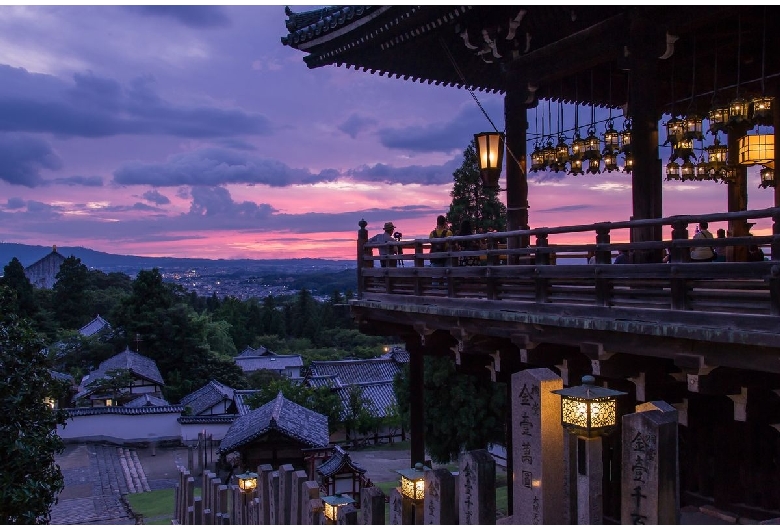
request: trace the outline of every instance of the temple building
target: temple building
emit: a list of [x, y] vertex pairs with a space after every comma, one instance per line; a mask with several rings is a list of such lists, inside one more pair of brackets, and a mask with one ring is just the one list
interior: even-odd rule
[[57, 251], [56, 245], [54, 245], [51, 252], [34, 263], [25, 268], [25, 274], [34, 287], [42, 289], [52, 289], [57, 280], [56, 277], [62, 264], [66, 258]]

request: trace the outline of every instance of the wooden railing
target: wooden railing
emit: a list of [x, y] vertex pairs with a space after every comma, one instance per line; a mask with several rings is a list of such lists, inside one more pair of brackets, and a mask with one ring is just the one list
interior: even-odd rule
[[[424, 296], [426, 303], [436, 303], [434, 299], [511, 303], [592, 306], [780, 316], [780, 207], [761, 210], [558, 227], [445, 238], [450, 251], [430, 253], [432, 239], [401, 240], [386, 244], [369, 244], [364, 220], [358, 235], [358, 299], [399, 299]], [[711, 224], [726, 221], [746, 222], [771, 218], [773, 235], [716, 238], [703, 241], [688, 238], [688, 225], [706, 221]], [[762, 248], [766, 260], [758, 262], [733, 261], [704, 263], [690, 263], [689, 254], [691, 247], [710, 246], [726, 253], [732, 260], [746, 255], [746, 248], [752, 244]], [[611, 234], [646, 228], [669, 230], [672, 237], [655, 241], [610, 243]], [[380, 267], [378, 248], [388, 245], [402, 253], [387, 256], [390, 266]], [[629, 265], [611, 265], [614, 255], [621, 250], [628, 250], [633, 259]], [[550, 240], [582, 239], [587, 232], [591, 234], [591, 242], [552, 244]], [[477, 241], [481, 249], [468, 251], [458, 250], [465, 241]], [[446, 258], [447, 266], [431, 268], [428, 259]], [[460, 266], [461, 258], [468, 257], [480, 265]], [[589, 265], [586, 258], [591, 251], [597, 264]], [[534, 241], [523, 248], [518, 241]], [[667, 253], [669, 262], [661, 261]]]

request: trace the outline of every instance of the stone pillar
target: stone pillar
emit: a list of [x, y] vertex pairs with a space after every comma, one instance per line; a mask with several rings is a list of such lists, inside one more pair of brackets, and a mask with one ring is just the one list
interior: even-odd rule
[[563, 389], [562, 379], [547, 367], [521, 371], [512, 375], [511, 383], [513, 396], [512, 404], [513, 428], [513, 473], [515, 484], [513, 491], [513, 516], [515, 524], [564, 524], [566, 509], [565, 500], [563, 430], [560, 414], [561, 398], [550, 391]]
[[302, 504], [304, 508], [304, 512], [301, 524], [321, 524], [323, 506], [320, 497], [319, 487], [316, 481], [304, 481], [302, 491]]
[[403, 496], [399, 487], [392, 489], [389, 493], [389, 500], [390, 508], [389, 512], [390, 518], [390, 524], [392, 525], [411, 524], [403, 520]]
[[275, 471], [268, 474], [268, 483], [270, 522], [269, 524], [274, 525], [281, 524], [279, 517], [280, 496], [279, 487], [279, 473]]
[[622, 417], [622, 461], [621, 524], [666, 525], [680, 524], [678, 443], [678, 412], [674, 407], [662, 401], [644, 403], [636, 407], [637, 412]]
[[342, 525], [358, 525], [358, 511], [353, 505], [347, 505], [342, 507], [338, 510], [337, 523], [335, 524]]
[[279, 483], [279, 498], [277, 518], [277, 524], [289, 525], [291, 520], [292, 477], [295, 468], [290, 464], [284, 464], [278, 469]]
[[303, 487], [308, 478], [306, 472], [302, 470], [297, 470], [292, 475], [292, 485], [291, 508], [290, 525], [297, 525], [302, 524], [304, 511], [303, 508]]
[[307, 516], [305, 524], [310, 525], [324, 525], [324, 508], [322, 499], [318, 498], [314, 498], [309, 501], [309, 508], [307, 511]]
[[590, 438], [578, 437], [577, 446], [578, 471], [577, 476], [577, 494], [578, 516], [577, 524], [582, 525], [603, 525], [603, 453], [601, 437], [594, 437]]
[[221, 524], [225, 519], [229, 520], [228, 507], [228, 485], [221, 485], [218, 487], [217, 498], [217, 507], [218, 511], [216, 524]]
[[496, 525], [496, 501], [495, 497], [496, 481], [496, 462], [486, 449], [465, 452], [459, 458], [459, 499], [459, 524], [469, 524]]
[[562, 524], [569, 525], [576, 524], [577, 518], [577, 484], [576, 480], [577, 474], [577, 436], [564, 429], [563, 434], [564, 459], [563, 466], [564, 470], [563, 475], [563, 520]]
[[183, 514], [184, 516], [182, 520], [185, 521], [183, 524], [193, 524], [191, 520], [188, 519], [191, 517], [190, 508], [192, 507], [194, 499], [194, 478], [187, 473], [185, 480], [186, 480], [185, 487], [185, 493], [184, 497], [185, 501], [183, 508]]
[[193, 516], [194, 514], [193, 523], [195, 525], [203, 525], [203, 502], [201, 496], [195, 496], [193, 503]]
[[440, 468], [438, 469], [425, 471], [425, 488], [423, 508], [425, 524], [434, 525], [448, 525], [457, 524], [457, 515], [455, 494], [456, 490], [456, 481], [454, 476], [446, 469]]
[[190, 446], [192, 445], [188, 446], [188, 471], [192, 472], [194, 467], [194, 450], [192, 446]]
[[204, 463], [203, 458], [205, 447], [205, 438], [202, 432], [198, 434], [198, 441], [196, 455], [197, 466], [195, 474], [199, 475], [203, 474], [204, 470]]
[[385, 525], [385, 506], [384, 495], [381, 489], [375, 486], [361, 489], [360, 503], [361, 509], [361, 524], [366, 525]]
[[270, 502], [270, 484], [269, 477], [273, 472], [272, 466], [268, 464], [261, 464], [257, 469], [258, 476], [257, 485], [258, 490], [257, 495], [261, 503], [261, 525], [270, 525], [271, 515]]

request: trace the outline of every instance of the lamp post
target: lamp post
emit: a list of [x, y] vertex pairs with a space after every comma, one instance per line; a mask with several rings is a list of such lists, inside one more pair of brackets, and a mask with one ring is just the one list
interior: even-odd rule
[[594, 376], [587, 375], [582, 378], [582, 385], [551, 392], [561, 395], [561, 420], [563, 427], [578, 437], [577, 446], [577, 502], [578, 524], [602, 524], [603, 518], [602, 483], [603, 477], [602, 448], [602, 436], [612, 431], [617, 423], [617, 397], [627, 393], [596, 386]]
[[413, 468], [397, 470], [396, 472], [401, 475], [401, 493], [403, 498], [402, 515], [403, 524], [423, 524], [423, 515], [422, 511], [425, 491], [424, 471], [432, 469], [418, 462]]
[[324, 513], [326, 520], [326, 524], [337, 524], [339, 512], [342, 507], [353, 504], [356, 502], [353, 498], [338, 492], [332, 496], [327, 496], [322, 498], [324, 509]]
[[245, 473], [236, 475], [239, 490], [241, 491], [241, 507], [240, 511], [237, 511], [238, 523], [241, 524], [248, 524], [249, 520], [249, 511], [252, 495], [257, 486], [257, 473], [246, 471]]
[[494, 188], [498, 186], [498, 180], [500, 176], [502, 167], [504, 150], [504, 138], [503, 134], [496, 132], [483, 132], [474, 135], [478, 162], [479, 163], [480, 175], [484, 186]]

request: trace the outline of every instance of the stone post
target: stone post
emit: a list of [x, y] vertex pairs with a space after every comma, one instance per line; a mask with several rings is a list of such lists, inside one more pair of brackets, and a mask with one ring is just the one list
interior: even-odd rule
[[339, 525], [358, 525], [358, 511], [353, 505], [347, 505], [342, 507], [338, 510], [337, 523]]
[[275, 471], [268, 474], [268, 483], [270, 522], [269, 524], [273, 525], [282, 524], [279, 520], [279, 507], [280, 503], [279, 480], [279, 473]]
[[322, 525], [324, 517], [324, 508], [322, 499], [318, 498], [314, 498], [309, 501], [309, 508], [307, 512], [307, 519], [305, 524], [310, 525]]
[[179, 524], [182, 501], [181, 491], [182, 493], [181, 485], [181, 475], [179, 481], [180, 483], [174, 486], [174, 510], [173, 521], [177, 522], [171, 524]]
[[663, 401], [644, 403], [636, 407], [637, 412], [622, 417], [622, 457], [621, 524], [669, 525], [680, 524], [678, 443], [678, 412], [674, 407]]
[[577, 460], [578, 458], [577, 491], [578, 519], [577, 524], [584, 525], [590, 524], [595, 525], [603, 525], [603, 471], [602, 438], [598, 436], [593, 438], [578, 437]]
[[279, 479], [279, 498], [277, 518], [277, 524], [289, 525], [291, 520], [292, 477], [295, 468], [290, 464], [284, 464], [279, 467], [278, 473]]
[[389, 500], [390, 508], [389, 512], [390, 518], [390, 524], [392, 525], [411, 524], [403, 519], [404, 512], [403, 507], [403, 496], [400, 487], [392, 489], [389, 493]]
[[425, 524], [436, 525], [452, 525], [457, 524], [457, 516], [455, 492], [456, 492], [456, 481], [454, 476], [446, 469], [440, 468], [438, 469], [425, 471], [425, 483], [424, 504], [423, 508]]
[[360, 501], [361, 509], [361, 525], [385, 525], [385, 505], [383, 492], [376, 486], [366, 488], [362, 488]]
[[302, 504], [304, 508], [304, 514], [301, 524], [321, 524], [323, 506], [320, 497], [320, 492], [319, 487], [316, 481], [306, 481], [303, 483]]
[[511, 380], [512, 390], [512, 429], [513, 475], [515, 479], [512, 502], [514, 524], [564, 524], [567, 509], [565, 505], [564, 456], [564, 434], [561, 422], [561, 398], [550, 391], [563, 389], [563, 380], [549, 368], [537, 368], [514, 373]]
[[563, 520], [562, 524], [569, 525], [575, 524], [577, 520], [577, 485], [576, 481], [577, 473], [577, 436], [564, 429], [563, 434], [564, 459], [563, 488]]
[[292, 474], [291, 499], [290, 503], [291, 507], [290, 525], [297, 525], [302, 524], [304, 511], [303, 508], [303, 487], [308, 478], [306, 472], [302, 470], [297, 470]]
[[217, 509], [218, 511], [216, 524], [223, 524], [223, 521], [229, 520], [228, 505], [228, 486], [223, 484], [218, 486], [217, 499]]
[[229, 486], [231, 501], [231, 523], [234, 524], [241, 525], [245, 524], [245, 508], [244, 495], [240, 490], [237, 485], [233, 484]]
[[203, 525], [203, 502], [201, 496], [195, 496], [193, 502], [193, 525]]
[[194, 477], [188, 475], [190, 474], [186, 472], [185, 479], [186, 480], [185, 487], [185, 493], [184, 497], [185, 501], [183, 509], [184, 518], [181, 520], [186, 521], [182, 524], [193, 524], [190, 518], [193, 514], [191, 514], [190, 509], [193, 505], [194, 499]]
[[202, 475], [204, 471], [204, 463], [203, 459], [205, 444], [205, 438], [202, 432], [198, 433], [197, 456], [196, 460], [197, 462], [197, 467], [195, 471], [196, 476]]
[[257, 467], [258, 478], [257, 483], [258, 492], [257, 495], [261, 503], [261, 519], [259, 524], [264, 525], [271, 525], [270, 492], [270, 487], [269, 476], [273, 471], [272, 466], [268, 464], [263, 464]]
[[193, 470], [194, 466], [194, 450], [193, 448], [190, 444], [188, 447], [188, 465], [187, 467], [190, 472]]
[[495, 497], [496, 483], [496, 463], [487, 450], [482, 449], [463, 453], [459, 458], [459, 488], [460, 492], [459, 515], [459, 524], [496, 525], [496, 501]]

